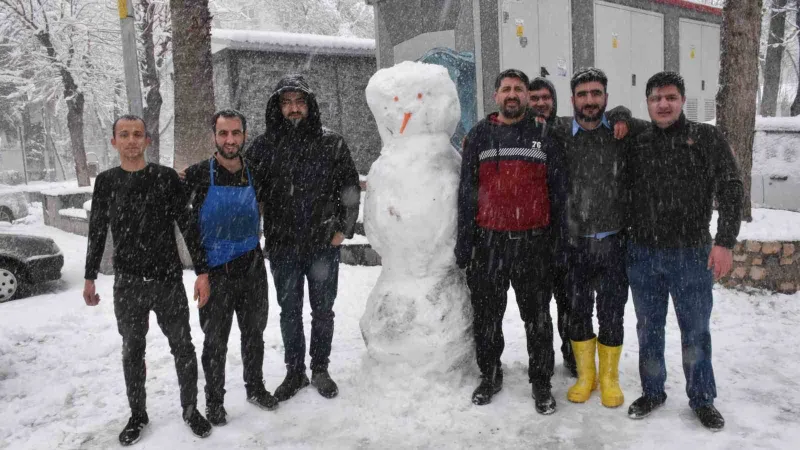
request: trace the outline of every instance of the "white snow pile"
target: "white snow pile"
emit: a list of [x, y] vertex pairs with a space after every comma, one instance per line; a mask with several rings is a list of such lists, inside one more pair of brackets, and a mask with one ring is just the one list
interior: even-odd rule
[[58, 214], [62, 216], [83, 219], [88, 219], [87, 210], [80, 208], [66, 208], [58, 210]]
[[252, 50], [286, 52], [336, 54], [347, 54], [373, 56], [375, 49], [375, 40], [369, 39], [319, 35], [281, 32], [221, 29], [215, 29], [211, 30], [212, 38], [212, 43], [219, 47], [240, 50]]
[[456, 214], [460, 159], [448, 141], [456, 126], [460, 109], [456, 89], [444, 67], [405, 61], [391, 68], [379, 70], [371, 79], [366, 90], [367, 101], [378, 125], [384, 145], [369, 173], [364, 212], [364, 225], [369, 242], [382, 258], [381, 274], [368, 299], [366, 309], [360, 323], [369, 357], [364, 366], [373, 378], [385, 379], [374, 372], [383, 372], [396, 383], [413, 379], [414, 391], [446, 389], [441, 382], [461, 382], [463, 376], [475, 372], [474, 346], [471, 334], [471, 303], [463, 274], [455, 265]]
[[[771, 241], [800, 241], [800, 212], [756, 208], [752, 208], [751, 213], [753, 218], [753, 222], [742, 222], [737, 240], [741, 241], [748, 240]], [[715, 236], [717, 228], [718, 212], [714, 210], [710, 226], [711, 237]]]

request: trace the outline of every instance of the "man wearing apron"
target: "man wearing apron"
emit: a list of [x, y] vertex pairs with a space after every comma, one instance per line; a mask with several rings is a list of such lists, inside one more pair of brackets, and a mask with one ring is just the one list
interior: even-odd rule
[[189, 192], [194, 218], [199, 221], [202, 242], [207, 254], [211, 292], [209, 302], [200, 312], [200, 323], [205, 336], [202, 355], [202, 363], [206, 380], [205, 392], [207, 418], [214, 426], [227, 424], [227, 415], [223, 405], [225, 390], [225, 368], [228, 340], [235, 311], [241, 335], [241, 350], [247, 401], [265, 410], [274, 410], [279, 403], [264, 386], [262, 368], [264, 350], [263, 333], [267, 323], [268, 305], [267, 274], [259, 239], [258, 182], [252, 177], [240, 154], [246, 135], [246, 119], [239, 111], [223, 110], [214, 115], [212, 125], [217, 152], [207, 161], [200, 162], [186, 169], [184, 182]]

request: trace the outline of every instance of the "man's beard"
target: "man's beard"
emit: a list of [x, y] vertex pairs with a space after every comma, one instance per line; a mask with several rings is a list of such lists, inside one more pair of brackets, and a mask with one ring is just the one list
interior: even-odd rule
[[502, 111], [503, 116], [510, 119], [515, 119], [520, 117], [525, 114], [526, 109], [524, 105], [523, 106], [521, 102], [517, 102], [517, 106], [516, 111], [506, 106], [507, 100], [504, 104]]
[[598, 111], [593, 115], [588, 115], [583, 113], [582, 109], [575, 111], [575, 118], [582, 121], [591, 122], [600, 121], [606, 109], [606, 105], [604, 105], [599, 107]]
[[551, 117], [552, 113], [552, 108], [547, 106], [543, 106], [539, 107], [535, 106], [529, 106], [529, 109], [532, 109], [537, 115], [546, 118], [544, 119], [548, 119]]
[[238, 158], [240, 156], [241, 150], [244, 146], [244, 141], [241, 146], [239, 146], [235, 152], [231, 153], [226, 152], [223, 146], [216, 145], [217, 151], [218, 149], [218, 154], [224, 158], [224, 159], [231, 160]]

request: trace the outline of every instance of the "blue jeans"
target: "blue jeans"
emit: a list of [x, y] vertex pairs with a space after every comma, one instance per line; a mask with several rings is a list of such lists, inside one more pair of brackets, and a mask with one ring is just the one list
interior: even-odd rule
[[692, 409], [712, 404], [717, 392], [711, 360], [712, 348], [709, 324], [713, 301], [712, 293], [713, 275], [706, 265], [711, 247], [661, 249], [628, 244], [628, 275], [637, 317], [637, 331], [639, 343], [639, 370], [644, 396], [655, 397], [663, 395], [666, 378], [666, 370], [664, 356], [666, 319], [668, 307], [668, 295], [672, 296], [675, 311], [681, 333], [683, 367], [686, 380], [686, 392]]
[[334, 313], [333, 308], [338, 288], [338, 273], [340, 258], [340, 249], [336, 247], [328, 247], [306, 254], [299, 254], [295, 249], [271, 250], [269, 258], [277, 295], [277, 301], [281, 309], [280, 318], [281, 331], [285, 349], [285, 363], [289, 371], [304, 371], [306, 344], [303, 327], [304, 283], [308, 280], [309, 301], [312, 315], [310, 345], [311, 371], [327, 370], [330, 356], [334, 329]]

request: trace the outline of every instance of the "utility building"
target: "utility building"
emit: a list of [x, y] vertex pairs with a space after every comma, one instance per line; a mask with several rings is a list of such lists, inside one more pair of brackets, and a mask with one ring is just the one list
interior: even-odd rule
[[[474, 60], [475, 74], [472, 91], [476, 102], [478, 116], [495, 108], [492, 96], [494, 78], [502, 70], [513, 67], [525, 71], [530, 77], [545, 76], [557, 87], [559, 115], [571, 114], [569, 80], [575, 68], [594, 66], [604, 70], [609, 78], [609, 107], [623, 105], [630, 108], [636, 117], [646, 118], [645, 85], [650, 76], [662, 70], [679, 71], [686, 79], [687, 94], [686, 113], [690, 119], [704, 121], [715, 119], [715, 96], [718, 89], [721, 9], [681, 0], [365, 0], [375, 8], [376, 54], [379, 68], [389, 67], [401, 61], [421, 59], [433, 49], [444, 49], [463, 55], [465, 60]], [[469, 90], [468, 82], [457, 80], [459, 91]]]

